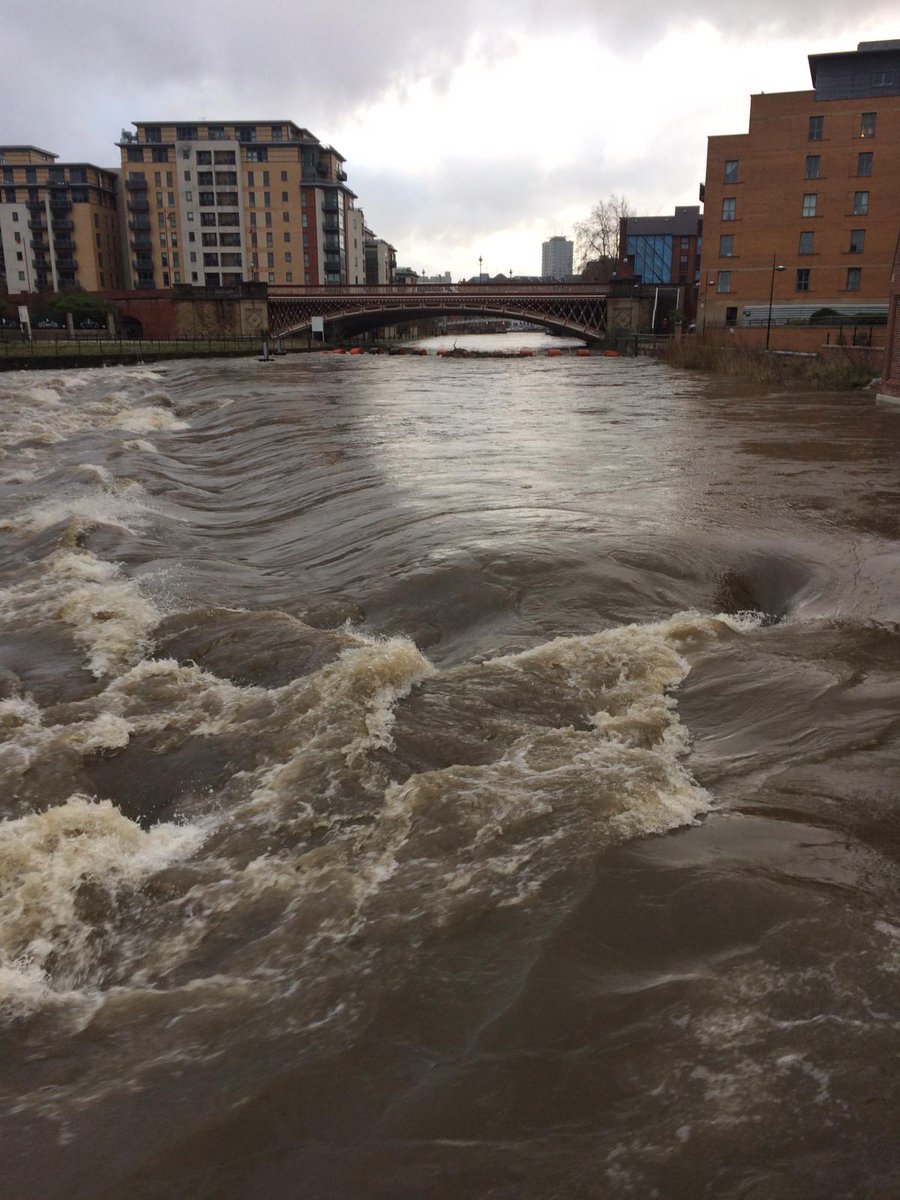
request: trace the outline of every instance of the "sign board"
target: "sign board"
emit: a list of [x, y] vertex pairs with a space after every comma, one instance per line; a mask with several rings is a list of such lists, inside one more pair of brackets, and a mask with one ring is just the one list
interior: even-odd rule
[[18, 316], [22, 328], [30, 333], [30, 326], [29, 315], [27, 307], [23, 305], [18, 305]]
[[311, 319], [311, 329], [313, 336], [324, 338], [324, 318], [320, 316], [313, 316]]

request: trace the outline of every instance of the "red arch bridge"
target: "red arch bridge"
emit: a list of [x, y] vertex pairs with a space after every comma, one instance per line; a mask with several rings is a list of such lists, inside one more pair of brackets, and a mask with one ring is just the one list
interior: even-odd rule
[[326, 330], [330, 322], [340, 322], [341, 332], [347, 335], [402, 323], [445, 315], [518, 320], [541, 325], [557, 333], [577, 336], [594, 343], [606, 338], [608, 286], [588, 284], [530, 283], [484, 283], [446, 284], [287, 286], [268, 285], [268, 317], [270, 334], [279, 338], [312, 329], [313, 317], [324, 318]]

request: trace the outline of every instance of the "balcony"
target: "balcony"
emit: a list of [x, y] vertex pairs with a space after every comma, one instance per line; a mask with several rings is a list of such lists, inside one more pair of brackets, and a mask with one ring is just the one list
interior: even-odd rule
[[62, 256], [57, 256], [56, 262], [57, 268], [60, 273], [74, 273], [77, 269], [77, 260], [70, 255], [64, 255]]
[[30, 197], [26, 202], [26, 207], [32, 212], [36, 211], [43, 212], [45, 207], [43, 199]]
[[127, 206], [130, 211], [138, 212], [149, 211], [149, 203], [147, 197], [142, 195], [133, 195], [128, 197]]
[[50, 200], [50, 207], [51, 211], [67, 211], [71, 209], [72, 205], [71, 199], [66, 195], [51, 195]]
[[129, 218], [128, 225], [132, 231], [149, 232], [152, 227], [148, 216], [137, 216]]
[[338, 169], [336, 173], [336, 177], [340, 182], [346, 182], [347, 178], [347, 173], [342, 169]]
[[30, 246], [32, 250], [39, 252], [45, 252], [49, 249], [47, 241], [43, 238], [32, 238], [30, 241]]
[[54, 219], [52, 225], [54, 236], [61, 231], [74, 231], [74, 224], [72, 220], [67, 218], [61, 219]]
[[141, 175], [134, 177], [129, 177], [126, 181], [126, 189], [129, 191], [146, 191], [148, 186], [147, 181], [145, 176]]
[[34, 232], [41, 232], [46, 233], [48, 229], [47, 224], [45, 220], [32, 218], [28, 222], [28, 228]]
[[68, 236], [59, 237], [54, 235], [54, 249], [57, 254], [61, 254], [74, 251], [75, 247], [75, 243], [73, 239]]
[[339, 233], [341, 226], [339, 217], [336, 213], [332, 213], [326, 210], [327, 214], [323, 219], [322, 225], [324, 233]]
[[156, 283], [154, 278], [151, 276], [149, 277], [138, 277], [135, 284], [136, 288], [141, 289], [152, 289], [156, 288]]
[[152, 249], [152, 240], [150, 236], [137, 235], [130, 240], [130, 246], [133, 251], [149, 250]]

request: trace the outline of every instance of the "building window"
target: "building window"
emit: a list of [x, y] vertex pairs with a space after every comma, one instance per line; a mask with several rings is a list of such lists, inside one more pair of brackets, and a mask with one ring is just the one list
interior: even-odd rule
[[862, 177], [872, 176], [873, 156], [872, 152], [859, 152], [857, 159], [857, 166], [856, 175]]
[[873, 73], [872, 82], [872, 88], [879, 88], [894, 87], [895, 76], [893, 71], [882, 71]]
[[284, 223], [289, 223], [290, 219], [290, 214], [286, 210], [282, 215]]
[[853, 210], [852, 208], [853, 215], [867, 215], [869, 210], [869, 191], [856, 191], [854, 195]]
[[154, 147], [151, 156], [153, 162], [158, 163], [167, 162], [169, 159], [169, 152], [168, 147]]
[[720, 257], [729, 257], [733, 256], [733, 243], [734, 239], [733, 235], [720, 235], [719, 244], [719, 253]]
[[189, 126], [176, 126], [176, 138], [180, 141], [197, 140], [197, 126], [187, 125]]
[[162, 140], [161, 135], [161, 127], [153, 126], [145, 126], [145, 141], [149, 143], [159, 142]]
[[214, 161], [215, 165], [236, 165], [236, 156], [235, 151], [214, 151]]
[[876, 112], [866, 112], [861, 114], [859, 137], [864, 138], [870, 138], [875, 136], [876, 128]]
[[293, 279], [292, 271], [287, 271], [285, 277], [287, 283], [292, 283]]
[[797, 292], [808, 292], [810, 289], [810, 277], [811, 271], [807, 268], [801, 268], [796, 270], [796, 282], [795, 287]]
[[738, 170], [739, 164], [738, 160], [726, 160], [724, 166], [724, 183], [736, 183], [738, 180]]
[[288, 178], [288, 173], [286, 170], [282, 170], [280, 174], [280, 178], [282, 182], [287, 182]]
[[[194, 218], [194, 211], [187, 211], [186, 215], [188, 222], [193, 222]], [[194, 235], [189, 233], [189, 239], [193, 240]]]
[[809, 117], [808, 126], [808, 141], [818, 141], [823, 139], [823, 135], [824, 117], [820, 115]]
[[291, 233], [286, 231], [283, 235], [283, 239], [285, 243], [291, 243]]
[[193, 202], [193, 196], [192, 191], [189, 190], [185, 192], [185, 202]]
[[126, 154], [126, 160], [132, 163], [137, 162], [142, 164], [144, 157], [142, 147], [128, 146]]
[[807, 217], [812, 217], [817, 215], [817, 194], [804, 194], [802, 205], [802, 216]]
[[719, 271], [717, 274], [717, 293], [728, 293], [731, 291], [730, 280], [731, 271]]
[[269, 208], [271, 205], [271, 191], [264, 191], [264, 207]]
[[798, 255], [810, 255], [814, 253], [814, 231], [801, 231], [799, 239]]
[[722, 221], [731, 221], [735, 220], [736, 210], [736, 198], [724, 198], [722, 202]]
[[275, 271], [268, 271], [268, 283], [273, 284], [275, 283]]
[[252, 162], [264, 162], [268, 161], [267, 152], [267, 147], [257, 147], [247, 150], [247, 161]]
[[850, 231], [849, 253], [864, 253], [865, 229], [854, 229]]
[[287, 263], [292, 261], [292, 256], [291, 252], [285, 252], [284, 257], [284, 261]]
[[820, 179], [820, 171], [821, 157], [818, 155], [807, 155], [805, 162], [805, 179]]
[[283, 140], [283, 127], [279, 125], [271, 125], [271, 140], [274, 142], [279, 142]]
[[197, 151], [196, 159], [198, 166], [203, 165], [212, 165], [212, 151]]
[[856, 291], [860, 290], [861, 282], [861, 268], [855, 267], [847, 268], [846, 291]]

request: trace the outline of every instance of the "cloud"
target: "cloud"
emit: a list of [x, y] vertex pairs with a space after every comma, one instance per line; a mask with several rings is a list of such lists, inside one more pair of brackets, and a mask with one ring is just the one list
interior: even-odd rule
[[293, 6], [262, 0], [250, 6], [229, 0], [161, 0], [143, 9], [108, 0], [53, 1], [12, 7], [4, 16], [4, 70], [0, 75], [0, 101], [6, 141], [40, 144], [67, 159], [117, 164], [119, 131], [133, 120], [293, 118], [347, 155], [350, 180], [371, 223], [401, 248], [406, 244], [449, 257], [431, 269], [472, 258], [472, 242], [521, 237], [522, 248], [574, 221], [609, 191], [625, 192], [642, 211], [695, 202], [708, 134], [744, 129], [749, 92], [807, 88], [806, 54], [813, 49], [852, 49], [860, 38], [890, 37], [895, 5], [873, 0], [862, 16], [840, 0], [759, 0], [754, 4], [646, 0], [639, 9], [625, 0], [491, 0], [367, 0], [305, 0]]

